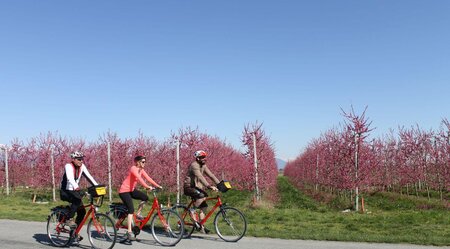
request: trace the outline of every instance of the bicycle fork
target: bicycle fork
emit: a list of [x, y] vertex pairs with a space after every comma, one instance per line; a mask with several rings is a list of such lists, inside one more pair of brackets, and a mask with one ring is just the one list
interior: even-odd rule
[[227, 214], [225, 210], [226, 209], [221, 208], [220, 210], [220, 214], [221, 213], [223, 218], [228, 225], [232, 228], [234, 229], [233, 224], [233, 223], [229, 218], [228, 220]]

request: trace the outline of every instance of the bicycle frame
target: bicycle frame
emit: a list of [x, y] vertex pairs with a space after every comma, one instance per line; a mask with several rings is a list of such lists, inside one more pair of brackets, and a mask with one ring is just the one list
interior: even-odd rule
[[[90, 203], [86, 205], [83, 205], [84, 210], [85, 209], [89, 208], [86, 214], [80, 224], [81, 225], [78, 225], [74, 232], [75, 235], [79, 234], [79, 233], [84, 225], [88, 218], [92, 218], [94, 220], [94, 224], [98, 230], [99, 227], [95, 221], [97, 220], [95, 218], [96, 208], [100, 206], [93, 204], [93, 198], [91, 195], [90, 199]], [[100, 207], [102, 205], [104, 196], [100, 196], [99, 198], [101, 198], [101, 202]]]
[[[207, 197], [205, 200], [206, 202], [214, 200], [216, 200], [216, 202], [215, 204], [207, 214], [205, 214], [205, 218], [203, 220], [199, 221], [198, 222], [202, 225], [204, 225], [209, 218], [215, 213], [216, 209], [224, 205], [219, 195], [215, 196], [217, 197]], [[192, 200], [187, 207], [191, 209], [194, 204], [194, 201]], [[183, 220], [185, 216], [190, 214], [186, 213], [187, 214], [183, 214], [182, 216]]]
[[[79, 210], [85, 209], [83, 217], [77, 217], [80, 221], [78, 226], [72, 227], [67, 223], [68, 215], [68, 206], [58, 206], [51, 209], [51, 212], [47, 219], [47, 234], [52, 244], [57, 247], [62, 247], [69, 246], [72, 241], [77, 243], [82, 239], [79, 235], [82, 228], [87, 221], [87, 235], [92, 248], [111, 248], [115, 245], [117, 233], [113, 220], [105, 214], [98, 212], [98, 208], [103, 204], [103, 196], [95, 193], [94, 195], [88, 195], [90, 200], [89, 204], [80, 206]], [[99, 197], [96, 201], [94, 204], [94, 198]]]
[[[156, 242], [164, 246], [174, 246], [181, 240], [184, 232], [184, 226], [183, 222], [177, 213], [170, 209], [166, 209], [161, 207], [156, 194], [159, 189], [152, 190], [154, 198], [151, 207], [146, 216], [142, 220], [138, 220], [135, 213], [132, 215], [131, 222], [135, 224], [132, 225], [132, 232], [136, 237], [141, 231], [145, 231], [143, 237], [146, 234], [151, 233]], [[126, 210], [122, 210], [120, 216], [118, 216], [114, 224], [116, 229], [128, 229], [128, 222], [123, 222], [128, 218], [129, 214], [124, 215]], [[144, 228], [148, 224], [148, 229]]]
[[[153, 215], [155, 211], [157, 212], [160, 219], [165, 223], [166, 223], [165, 217], [161, 215], [160, 210], [161, 210], [158, 199], [157, 198], [155, 192], [153, 192], [153, 197], [154, 195], [152, 206], [146, 217], [142, 220], [137, 220], [135, 212], [133, 215], [133, 220], [134, 224], [142, 230], [142, 228], [146, 225]], [[124, 218], [120, 219], [116, 222], [116, 228], [123, 228], [128, 229], [127, 224], [122, 224], [123, 222], [127, 217], [126, 215]]]

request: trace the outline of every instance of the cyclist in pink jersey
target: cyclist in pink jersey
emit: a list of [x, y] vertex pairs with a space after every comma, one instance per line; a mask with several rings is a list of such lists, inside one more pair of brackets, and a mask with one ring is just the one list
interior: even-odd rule
[[119, 196], [124, 204], [128, 210], [128, 215], [127, 220], [128, 230], [126, 236], [128, 240], [133, 241], [137, 239], [132, 236], [132, 220], [134, 212], [134, 207], [132, 199], [136, 199], [141, 200], [137, 211], [136, 218], [142, 220], [143, 218], [140, 214], [144, 204], [148, 201], [148, 196], [144, 192], [140, 191], [136, 188], [138, 181], [145, 189], [153, 189], [153, 187], [147, 184], [144, 179], [151, 183], [154, 186], [158, 188], [163, 188], [158, 184], [151, 178], [148, 175], [145, 171], [144, 168], [146, 161], [146, 157], [142, 155], [134, 157], [134, 165], [130, 168], [127, 176], [124, 181], [123, 181], [119, 190]]

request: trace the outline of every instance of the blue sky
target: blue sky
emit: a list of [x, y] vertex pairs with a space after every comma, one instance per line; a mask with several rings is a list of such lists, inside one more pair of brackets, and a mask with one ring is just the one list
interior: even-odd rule
[[424, 129], [438, 129], [442, 118], [449, 118], [450, 102], [450, 1], [381, 0], [377, 1], [181, 1], [42, 1], [0, 0], [0, 143], [7, 144], [15, 137], [25, 141], [42, 133], [57, 131], [61, 135], [95, 140], [108, 131], [116, 132], [122, 138], [137, 136], [139, 131], [161, 140], [183, 127], [190, 127], [224, 139], [239, 149], [242, 130], [246, 124], [261, 123], [275, 145], [277, 158], [294, 159], [311, 140], [344, 121], [341, 110], [349, 111], [352, 105], [358, 114], [368, 107], [366, 115], [372, 123], [373, 137], [388, 133], [390, 129], [419, 125]]

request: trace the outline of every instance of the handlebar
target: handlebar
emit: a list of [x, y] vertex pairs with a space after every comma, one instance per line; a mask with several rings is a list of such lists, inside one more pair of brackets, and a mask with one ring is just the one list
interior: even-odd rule
[[150, 189], [146, 189], [147, 194], [150, 192], [152, 192], [153, 196], [157, 197], [156, 196], [156, 192], [157, 193], [162, 191], [162, 188], [154, 188]]
[[[82, 192], [81, 194], [83, 198], [85, 196], [90, 199], [89, 200], [90, 205], [93, 205], [97, 207], [101, 207], [103, 203], [104, 197], [106, 195], [93, 195], [88, 191], [90, 191], [88, 187], [88, 190], [84, 191], [80, 191]], [[94, 202], [94, 198], [98, 198], [95, 204]], [[90, 186], [92, 187], [96, 187], [101, 185], [94, 185], [96, 186]]]

